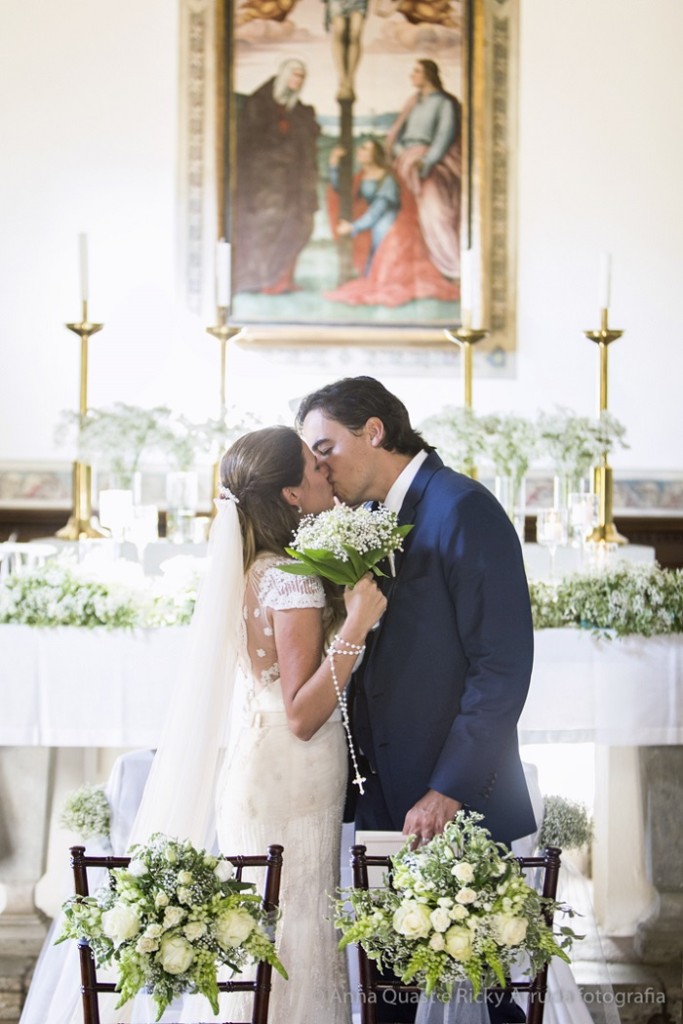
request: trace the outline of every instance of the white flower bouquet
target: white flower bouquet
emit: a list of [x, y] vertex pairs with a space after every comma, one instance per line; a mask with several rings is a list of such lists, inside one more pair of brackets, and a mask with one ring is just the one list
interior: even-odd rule
[[523, 952], [528, 956], [528, 972], [532, 977], [555, 955], [569, 962], [568, 950], [574, 934], [565, 926], [556, 932], [546, 924], [542, 913], [550, 903], [526, 883], [517, 860], [480, 825], [481, 814], [460, 812], [446, 826], [443, 833], [415, 851], [411, 849], [412, 836], [392, 859], [393, 870], [384, 887], [366, 890], [346, 888], [335, 901], [336, 925], [342, 931], [341, 948], [353, 942], [360, 943], [379, 969], [390, 968], [405, 983], [415, 983], [427, 994], [447, 1002], [457, 981], [470, 980], [475, 998], [484, 986], [502, 985]]
[[246, 964], [267, 960], [283, 977], [288, 978], [267, 932], [272, 923], [261, 907], [261, 899], [251, 884], [234, 880], [231, 862], [159, 833], [153, 836], [148, 844], [132, 846], [130, 866], [111, 871], [112, 883], [88, 898], [73, 897], [64, 904], [65, 924], [57, 943], [70, 938], [87, 938], [98, 966], [115, 965], [120, 973], [116, 988], [121, 994], [117, 1009], [144, 988], [153, 995], [159, 1019], [172, 1000], [183, 993], [202, 993], [208, 1000], [215, 1015], [219, 1012], [217, 970], [223, 965], [238, 973]]
[[284, 550], [297, 562], [280, 565], [280, 569], [295, 574], [321, 576], [335, 583], [351, 588], [370, 570], [377, 576], [385, 576], [378, 563], [402, 549], [403, 539], [412, 528], [411, 524], [399, 526], [396, 514], [383, 506], [373, 510], [363, 507], [353, 509], [340, 503], [332, 509], [318, 514], [305, 516], [296, 532], [291, 546]]
[[102, 786], [84, 785], [66, 797], [59, 820], [60, 825], [74, 832], [83, 839], [108, 836], [110, 831], [110, 819], [111, 815], [110, 806]]

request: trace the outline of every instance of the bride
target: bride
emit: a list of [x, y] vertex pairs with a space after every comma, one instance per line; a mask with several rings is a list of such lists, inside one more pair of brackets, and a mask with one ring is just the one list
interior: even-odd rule
[[[344, 1022], [349, 1020], [348, 987], [327, 900], [336, 886], [347, 761], [344, 736], [328, 659], [323, 659], [326, 632], [334, 627], [334, 599], [327, 603], [321, 579], [287, 574], [277, 567], [302, 514], [321, 512], [334, 504], [327, 472], [294, 431], [283, 427], [257, 431], [236, 441], [221, 462], [224, 499], [213, 531], [222, 529], [221, 518], [239, 518], [245, 575], [239, 666], [245, 684], [240, 704], [242, 719], [218, 777], [215, 819], [220, 850], [260, 853], [272, 842], [284, 845], [280, 957], [289, 974], [289, 982], [274, 976], [270, 1014], [271, 1020], [311, 1024]], [[386, 600], [368, 577], [343, 595], [347, 614], [337, 633], [347, 645], [362, 645], [366, 634], [382, 614]], [[355, 658], [336, 658], [336, 671], [340, 687], [346, 684]]]
[[[344, 734], [326, 644], [336, 630], [341, 645], [361, 649], [365, 636], [383, 612], [387, 602], [369, 575], [343, 595], [316, 577], [295, 576], [279, 569], [301, 516], [331, 508], [334, 498], [327, 471], [290, 427], [258, 429], [236, 441], [221, 459], [221, 493], [209, 543], [209, 560], [163, 732], [127, 845], [144, 842], [157, 830], [207, 848], [216, 841], [224, 854], [261, 854], [274, 843], [284, 846], [280, 899], [282, 914], [277, 927], [278, 952], [290, 980], [274, 974], [268, 1019], [302, 1024], [349, 1024], [351, 1013], [344, 958], [338, 951], [328, 897], [338, 885], [341, 827], [347, 768]], [[62, 947], [52, 947], [40, 958], [21, 1024], [70, 1024], [80, 1019], [76, 957], [65, 964], [58, 956]], [[204, 997], [192, 996], [170, 1007], [161, 1020], [214, 1020]], [[100, 1009], [101, 1020], [134, 1021], [149, 1012], [149, 997], [141, 996], [118, 1011], [105, 1004]], [[251, 1019], [251, 997], [240, 993], [229, 996], [231, 1019]], [[335, 658], [338, 685], [343, 688], [349, 679], [355, 657]], [[44, 992], [54, 994], [46, 1008]]]

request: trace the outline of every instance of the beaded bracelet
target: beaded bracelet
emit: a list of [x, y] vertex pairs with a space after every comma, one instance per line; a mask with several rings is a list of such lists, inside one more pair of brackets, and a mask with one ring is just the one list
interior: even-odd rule
[[368, 780], [360, 774], [355, 748], [351, 733], [348, 711], [346, 693], [341, 691], [336, 672], [335, 655], [345, 655], [357, 657], [365, 651], [365, 644], [355, 644], [348, 641], [336, 633], [328, 650], [332, 679], [341, 713], [343, 726], [346, 735], [348, 747], [354, 771], [352, 783], [358, 786], [360, 794], [364, 794], [363, 784]]

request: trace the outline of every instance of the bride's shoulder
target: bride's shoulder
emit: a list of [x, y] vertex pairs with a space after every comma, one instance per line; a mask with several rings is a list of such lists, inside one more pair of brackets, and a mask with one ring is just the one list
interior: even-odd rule
[[259, 601], [262, 605], [278, 610], [301, 607], [325, 607], [325, 596], [321, 580], [317, 577], [297, 575], [282, 569], [284, 565], [296, 565], [295, 560], [269, 553], [258, 556], [250, 572], [252, 582], [257, 592]]

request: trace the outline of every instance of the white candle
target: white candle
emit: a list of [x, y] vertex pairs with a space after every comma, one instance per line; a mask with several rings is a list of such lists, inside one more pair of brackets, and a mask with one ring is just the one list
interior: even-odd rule
[[600, 256], [599, 277], [599, 304], [601, 309], [608, 309], [610, 304], [611, 280], [611, 254], [608, 252], [602, 252]]
[[216, 259], [215, 263], [216, 271], [216, 301], [218, 306], [226, 308], [230, 305], [231, 249], [230, 244], [224, 239], [217, 241], [216, 250]]
[[80, 290], [81, 299], [84, 303], [88, 301], [88, 287], [89, 283], [88, 276], [88, 245], [87, 234], [79, 233], [79, 268]]
[[473, 294], [473, 252], [470, 248], [461, 253], [460, 299], [461, 319], [463, 328], [471, 328], [472, 324]]

